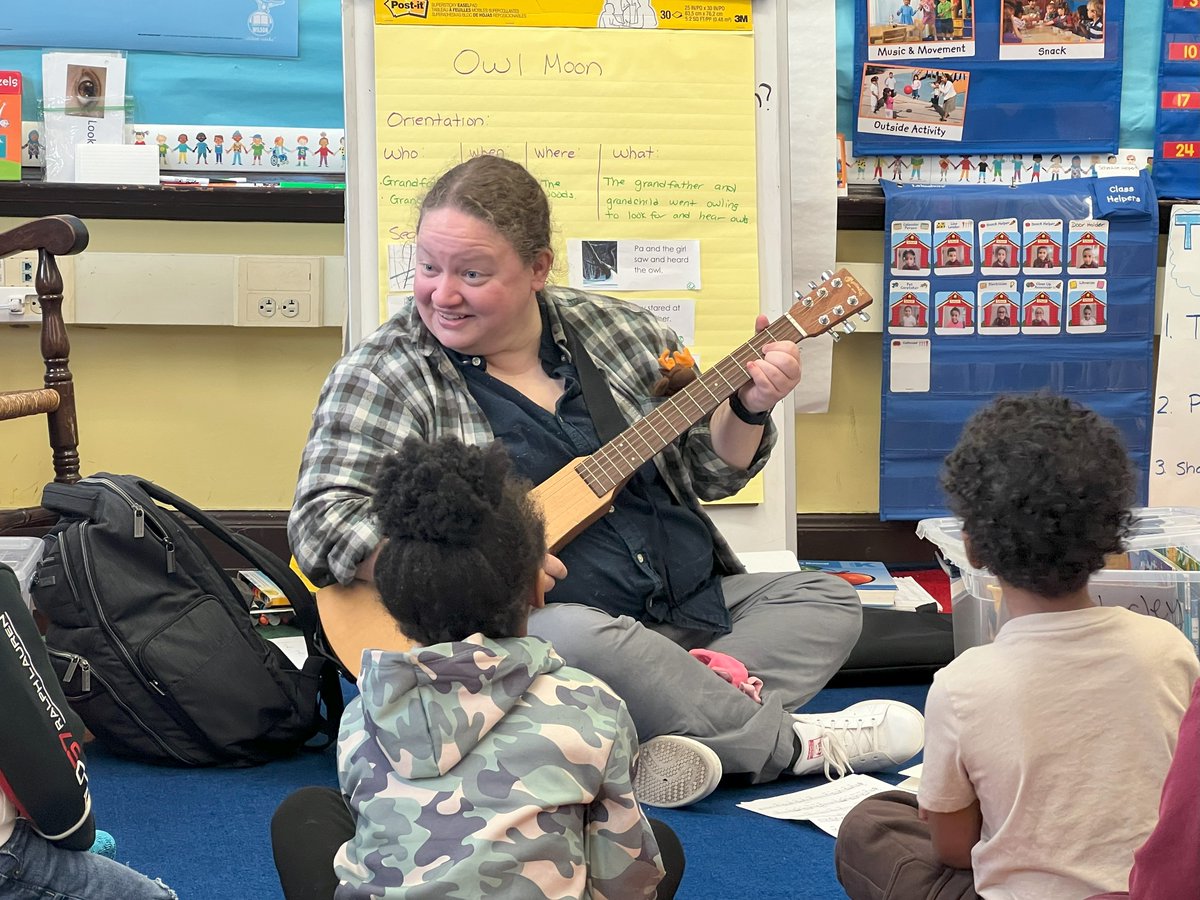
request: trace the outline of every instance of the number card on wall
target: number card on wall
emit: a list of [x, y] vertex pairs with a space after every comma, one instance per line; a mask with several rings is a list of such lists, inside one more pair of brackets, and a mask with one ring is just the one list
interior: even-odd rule
[[1156, 124], [1156, 144], [1153, 170], [1156, 187], [1161, 197], [1200, 198], [1200, 0], [1165, 0], [1162, 46], [1159, 74], [1159, 100]]
[[[885, 182], [886, 224], [891, 240], [885, 264], [888, 310], [885, 325], [881, 440], [880, 503], [882, 518], [909, 520], [946, 514], [938, 481], [939, 470], [968, 416], [998, 394], [1047, 390], [1070, 396], [1112, 420], [1123, 432], [1134, 464], [1142, 474], [1138, 501], [1144, 503], [1151, 411], [1154, 288], [1157, 258], [1157, 203], [1148, 174], [1063, 180], [1011, 188], [1002, 186], [912, 188]], [[921, 268], [920, 236], [933, 234], [933, 268]]]
[[855, 153], [935, 154], [1024, 151], [1111, 152], [1117, 148], [1122, 74], [1121, 65], [1124, 0], [1067, 0], [1017, 4], [991, 0], [980, 5], [972, 0], [855, 0]]

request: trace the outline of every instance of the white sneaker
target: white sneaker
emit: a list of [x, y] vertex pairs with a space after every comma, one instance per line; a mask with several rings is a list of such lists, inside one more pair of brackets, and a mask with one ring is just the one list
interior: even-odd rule
[[840, 712], [820, 714], [793, 714], [795, 732], [801, 744], [801, 753], [791, 772], [797, 775], [810, 774], [823, 767], [826, 778], [832, 778], [831, 769], [836, 770], [838, 778], [848, 773], [875, 771], [905, 762], [922, 750], [924, 741], [924, 720], [920, 712], [908, 704], [890, 700], [869, 700], [856, 703]]
[[716, 787], [722, 777], [722, 766], [717, 754], [711, 749], [693, 738], [677, 735], [662, 735], [641, 744], [638, 765], [634, 780], [635, 795], [642, 804], [666, 808], [683, 807], [697, 802], [710, 794]]

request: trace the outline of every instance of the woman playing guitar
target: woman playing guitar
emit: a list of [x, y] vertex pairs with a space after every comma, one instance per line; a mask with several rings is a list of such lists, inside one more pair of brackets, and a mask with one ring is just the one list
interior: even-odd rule
[[[871, 701], [834, 715], [794, 715], [843, 663], [858, 637], [862, 610], [852, 587], [821, 573], [747, 574], [699, 504], [738, 492], [765, 464], [776, 437], [768, 412], [801, 381], [798, 339], [808, 334], [790, 314], [770, 327], [761, 315], [744, 361], [728, 358], [683, 393], [691, 403], [652, 396], [660, 377], [659, 355], [684, 351], [673, 331], [632, 303], [546, 284], [553, 260], [548, 202], [539, 182], [517, 163], [483, 155], [456, 166], [439, 179], [420, 206], [413, 299], [335, 366], [322, 391], [303, 458], [288, 534], [299, 565], [315, 584], [350, 587], [319, 597], [322, 620], [342, 661], [354, 669], [363, 648], [399, 637], [352, 623], [365, 607], [382, 532], [369, 512], [375, 467], [409, 435], [431, 440], [451, 434], [472, 445], [503, 441], [519, 475], [538, 485], [548, 524], [546, 571], [557, 582], [544, 607], [530, 615], [529, 633], [548, 640], [568, 663], [600, 677], [625, 699], [643, 746], [636, 785], [641, 801], [650, 805], [681, 806], [699, 800], [715, 787], [723, 772], [749, 773], [756, 782], [833, 767], [861, 771], [897, 764], [922, 749], [923, 727], [918, 711], [891, 701]], [[696, 647], [734, 656], [766, 684], [761, 705], [688, 655]], [[556, 532], [556, 507], [587, 507]], [[588, 369], [601, 372], [605, 391], [588, 393]]]

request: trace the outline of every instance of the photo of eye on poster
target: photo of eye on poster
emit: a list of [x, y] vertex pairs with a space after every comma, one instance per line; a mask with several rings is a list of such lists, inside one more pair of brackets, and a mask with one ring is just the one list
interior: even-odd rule
[[961, 140], [966, 115], [969, 73], [958, 71], [868, 64], [864, 66], [857, 125], [860, 132], [867, 131], [898, 134], [926, 140]]
[[867, 0], [868, 60], [899, 60], [934, 57], [948, 58], [969, 57], [975, 54], [974, 14], [971, 0], [951, 0]]
[[1055, 154], [1111, 153], [1118, 147], [1125, 0], [855, 0], [855, 129], [850, 139], [855, 155], [946, 154], [948, 174], [951, 155], [999, 154], [1014, 159], [1013, 183], [1021, 182], [1028, 152], [1030, 179], [1039, 180], [1043, 162]]

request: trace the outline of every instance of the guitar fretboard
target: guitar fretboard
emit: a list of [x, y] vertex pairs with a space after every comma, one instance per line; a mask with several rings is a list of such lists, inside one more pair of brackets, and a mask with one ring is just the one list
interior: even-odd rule
[[618, 487], [645, 463], [690, 427], [708, 415], [732, 394], [750, 380], [745, 364], [763, 356], [761, 349], [765, 344], [777, 341], [797, 341], [804, 335], [786, 314], [757, 334], [639, 421], [626, 429], [592, 455], [581, 460], [575, 470], [598, 497]]

